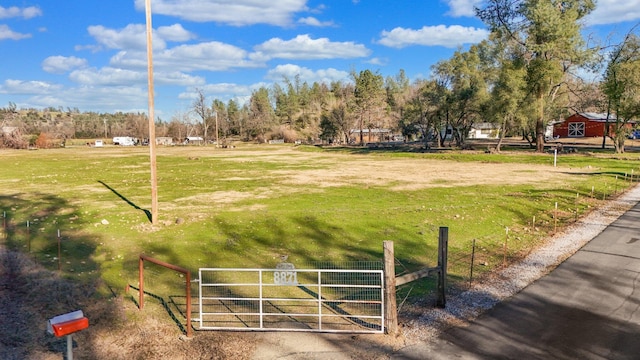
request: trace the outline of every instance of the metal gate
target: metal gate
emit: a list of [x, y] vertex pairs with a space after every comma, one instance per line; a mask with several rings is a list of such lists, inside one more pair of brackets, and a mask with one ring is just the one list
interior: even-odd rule
[[292, 264], [280, 263], [276, 269], [227, 269], [203, 268], [199, 269], [199, 295], [198, 300], [199, 318], [192, 320], [203, 330], [254, 330], [363, 333], [384, 333], [384, 277], [383, 270], [294, 269]]

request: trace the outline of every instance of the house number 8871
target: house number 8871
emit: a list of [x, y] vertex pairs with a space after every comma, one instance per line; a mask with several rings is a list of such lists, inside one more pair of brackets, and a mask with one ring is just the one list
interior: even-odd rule
[[274, 282], [275, 284], [284, 285], [296, 285], [298, 284], [297, 277], [297, 273], [294, 271], [275, 271], [274, 274]]

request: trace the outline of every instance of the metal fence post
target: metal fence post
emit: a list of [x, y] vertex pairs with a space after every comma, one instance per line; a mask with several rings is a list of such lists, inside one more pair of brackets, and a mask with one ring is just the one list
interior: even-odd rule
[[144, 307], [144, 257], [140, 255], [139, 260], [139, 308], [141, 311]]
[[445, 297], [446, 289], [447, 263], [448, 249], [448, 227], [440, 227], [439, 232], [438, 255], [438, 274], [437, 293], [438, 291], [436, 306], [442, 308], [446, 307], [446, 295]]
[[469, 284], [469, 288], [471, 288], [473, 280], [473, 271], [475, 259], [476, 239], [473, 239], [472, 244], [472, 249], [471, 260], [470, 269]]
[[3, 234], [5, 239], [9, 238], [8, 237], [7, 230], [7, 218], [6, 211], [3, 211]]

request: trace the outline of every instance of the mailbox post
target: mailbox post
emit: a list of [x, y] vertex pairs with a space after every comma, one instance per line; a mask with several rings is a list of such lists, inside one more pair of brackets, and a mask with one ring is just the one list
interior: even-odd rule
[[49, 333], [58, 337], [66, 336], [67, 342], [67, 360], [73, 360], [73, 349], [72, 334], [78, 331], [85, 329], [89, 326], [88, 318], [84, 317], [83, 312], [79, 310], [73, 312], [56, 316], [50, 319], [47, 324], [47, 330]]

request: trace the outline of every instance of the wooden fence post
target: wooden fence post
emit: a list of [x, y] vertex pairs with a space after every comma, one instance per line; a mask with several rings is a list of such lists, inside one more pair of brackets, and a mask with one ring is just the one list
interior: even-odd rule
[[442, 308], [446, 307], [446, 298], [445, 294], [446, 290], [447, 263], [448, 241], [448, 227], [440, 227], [439, 232], [438, 257], [438, 272], [437, 293], [438, 291], [436, 306]]
[[383, 241], [384, 257], [384, 269], [385, 291], [386, 304], [385, 311], [386, 325], [387, 333], [395, 335], [398, 329], [397, 316], [396, 288], [395, 277], [395, 266], [394, 245], [393, 241]]

